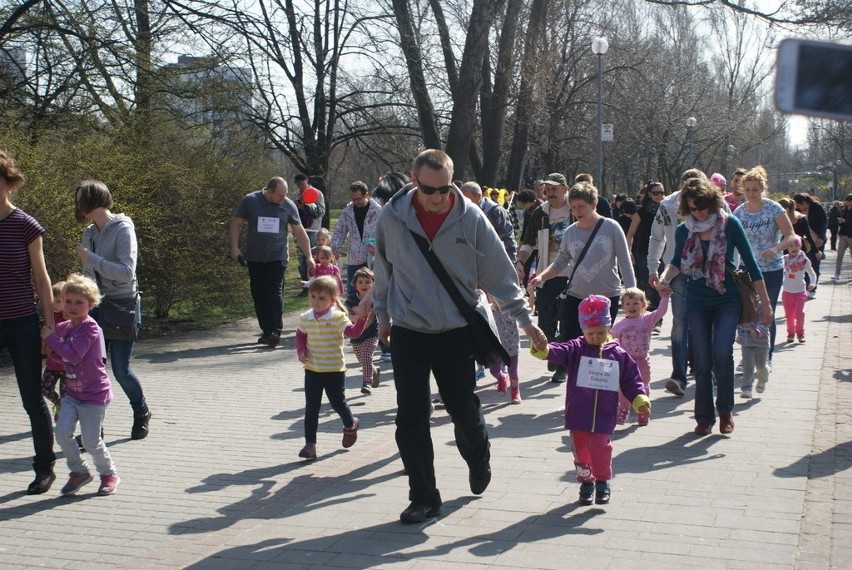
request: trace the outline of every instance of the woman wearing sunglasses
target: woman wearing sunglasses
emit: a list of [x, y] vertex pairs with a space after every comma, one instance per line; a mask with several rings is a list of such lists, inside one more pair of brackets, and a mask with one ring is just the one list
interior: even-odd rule
[[[727, 269], [733, 269], [735, 252], [738, 252], [752, 279], [754, 288], [760, 300], [760, 320], [768, 325], [773, 317], [763, 278], [741, 224], [736, 218], [723, 212], [723, 197], [706, 178], [691, 178], [681, 184], [678, 211], [686, 220], [676, 228], [674, 255], [658, 285], [658, 290], [665, 295], [671, 291], [670, 280], [681, 272], [686, 278], [686, 310], [696, 381], [694, 411], [696, 423], [695, 434], [706, 435], [711, 433], [718, 411], [721, 433], [730, 434], [735, 430], [732, 415], [734, 404], [734, 369], [733, 348], [741, 306], [738, 289]], [[715, 375], [718, 395], [713, 403], [713, 380]]]
[[647, 260], [650, 236], [656, 214], [665, 195], [664, 186], [659, 182], [651, 180], [647, 183], [642, 191], [644, 195], [640, 206], [633, 218], [626, 237], [632, 260], [638, 288], [644, 291], [649, 304], [648, 310], [653, 311], [657, 306], [660, 300], [658, 291], [649, 285], [649, 270]]

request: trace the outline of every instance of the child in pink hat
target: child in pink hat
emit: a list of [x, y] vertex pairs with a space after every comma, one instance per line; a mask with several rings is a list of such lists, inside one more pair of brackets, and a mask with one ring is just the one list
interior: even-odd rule
[[579, 304], [579, 321], [584, 336], [565, 342], [549, 343], [544, 350], [538, 351], [531, 347], [532, 356], [563, 366], [568, 374], [566, 385], [565, 428], [570, 430], [577, 480], [581, 484], [579, 498], [581, 504], [606, 504], [610, 501], [611, 491], [609, 482], [612, 477], [612, 445], [610, 436], [615, 430], [620, 390], [631, 402], [637, 413], [650, 415], [650, 403], [638, 368], [633, 358], [610, 337], [610, 299], [599, 295], [590, 295]]

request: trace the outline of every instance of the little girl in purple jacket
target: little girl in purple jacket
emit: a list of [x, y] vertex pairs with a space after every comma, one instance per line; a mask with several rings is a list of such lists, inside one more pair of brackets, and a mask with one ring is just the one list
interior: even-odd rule
[[55, 437], [65, 456], [70, 470], [69, 480], [60, 493], [65, 496], [73, 495], [94, 479], [86, 461], [82, 457], [74, 435], [78, 422], [80, 426], [82, 444], [89, 453], [100, 477], [99, 495], [110, 495], [116, 492], [119, 480], [115, 465], [102, 437], [102, 427], [107, 406], [113, 398], [110, 381], [105, 368], [105, 346], [101, 329], [88, 312], [100, 302], [101, 296], [97, 284], [89, 278], [75, 273], [65, 282], [62, 292], [64, 314], [69, 320], [56, 324], [55, 330], [43, 326], [42, 337], [49, 348], [60, 357], [65, 368], [65, 391], [55, 429]]
[[610, 337], [610, 300], [605, 296], [591, 295], [579, 304], [579, 322], [584, 336], [565, 342], [549, 343], [544, 351], [530, 350], [535, 357], [563, 366], [569, 375], [566, 384], [565, 426], [570, 432], [577, 475], [577, 481], [581, 483], [579, 502], [585, 505], [595, 504], [608, 504], [611, 492], [609, 481], [612, 477], [612, 445], [610, 436], [615, 430], [620, 390], [631, 401], [635, 412], [650, 416], [650, 403], [638, 368], [633, 358]]

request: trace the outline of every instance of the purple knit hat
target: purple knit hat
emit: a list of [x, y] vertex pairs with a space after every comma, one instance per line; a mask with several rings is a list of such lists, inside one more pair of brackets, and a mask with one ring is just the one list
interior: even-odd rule
[[710, 179], [716, 186], [722, 189], [726, 189], [727, 183], [725, 177], [719, 173], [713, 173]]
[[611, 326], [610, 310], [611, 304], [609, 298], [599, 295], [591, 295], [579, 303], [579, 322], [581, 329], [600, 326]]

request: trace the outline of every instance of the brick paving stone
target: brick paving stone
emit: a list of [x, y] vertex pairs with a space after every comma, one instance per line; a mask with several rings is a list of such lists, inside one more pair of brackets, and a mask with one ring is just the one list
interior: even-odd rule
[[[381, 362], [383, 384], [369, 396], [359, 394], [360, 374], [350, 354], [347, 386], [350, 404], [362, 423], [358, 443], [348, 451], [340, 448], [341, 422], [326, 404], [320, 418], [317, 462], [304, 462], [296, 456], [303, 442], [303, 373], [294, 356], [292, 334], [275, 350], [258, 346], [252, 320], [167, 339], [145, 339], [137, 345], [133, 361], [152, 407], [151, 435], [144, 441], [130, 441], [131, 410], [120, 388], [106, 414], [105, 435], [123, 480], [115, 497], [95, 497], [92, 484], [71, 500], [57, 496], [68, 470], [60, 457], [53, 490], [32, 498], [22, 492], [30, 480], [31, 443], [10, 368], [0, 369], [0, 400], [6, 403], [0, 418], [0, 567], [135, 568], [480, 568], [634, 568], [638, 565], [715, 568], [852, 568], [852, 375], [852, 285], [825, 283], [808, 307], [808, 344], [778, 344], [772, 377], [764, 397], [735, 405], [736, 431], [730, 436], [694, 437], [692, 431], [692, 380], [683, 399], [666, 394], [662, 386], [670, 367], [667, 331], [652, 341], [652, 421], [641, 429], [632, 421], [614, 433], [613, 503], [604, 507], [578, 507], [569, 440], [561, 425], [564, 387], [551, 384], [543, 364], [521, 349], [522, 405], [512, 406], [494, 390], [491, 379], [477, 383], [492, 441], [493, 481], [483, 497], [469, 495], [466, 466], [454, 447], [451, 421], [439, 405], [432, 419], [438, 483], [444, 499], [443, 516], [422, 525], [400, 525], [397, 515], [407, 504], [407, 487], [394, 442], [395, 395], [390, 365]], [[286, 315], [286, 326], [292, 331], [294, 315]]]

